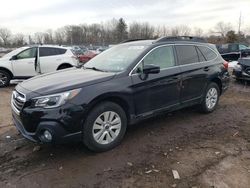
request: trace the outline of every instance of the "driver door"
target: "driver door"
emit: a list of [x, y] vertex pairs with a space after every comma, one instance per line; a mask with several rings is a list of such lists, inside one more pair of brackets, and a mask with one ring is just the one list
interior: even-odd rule
[[31, 47], [33, 48], [29, 48], [19, 53], [18, 55], [14, 56], [15, 58], [11, 61], [15, 77], [29, 77], [37, 75], [37, 73], [35, 70], [35, 62], [37, 54], [37, 47]]
[[[175, 58], [173, 48], [172, 46], [163, 46], [155, 49], [150, 52], [140, 63], [132, 74], [131, 77], [133, 84], [132, 88], [134, 101], [136, 109], [136, 114], [139, 115], [148, 113], [152, 113], [153, 111], [160, 110], [172, 107], [178, 105], [180, 102], [180, 87], [181, 75], [179, 67], [176, 66]], [[150, 74], [145, 76], [143, 73], [143, 66], [147, 64], [151, 64], [156, 65], [160, 67], [160, 73], [156, 74]]]

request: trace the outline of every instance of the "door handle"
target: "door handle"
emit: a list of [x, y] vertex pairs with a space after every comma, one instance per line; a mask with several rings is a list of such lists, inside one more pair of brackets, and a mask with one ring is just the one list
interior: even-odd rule
[[33, 64], [35, 62], [28, 62], [28, 64]]
[[207, 71], [211, 70], [208, 68], [210, 67], [206, 67], [202, 70]]

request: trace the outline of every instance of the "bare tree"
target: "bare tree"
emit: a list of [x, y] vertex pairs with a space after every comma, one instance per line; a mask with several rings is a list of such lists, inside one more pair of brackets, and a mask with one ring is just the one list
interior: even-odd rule
[[66, 33], [64, 28], [60, 28], [56, 30], [55, 33], [55, 40], [54, 38], [55, 43], [60, 45], [65, 44], [66, 44]]
[[198, 37], [202, 37], [204, 32], [203, 31], [201, 28], [195, 27], [194, 30], [194, 35]]
[[171, 29], [171, 35], [174, 36], [187, 36], [191, 34], [191, 28], [185, 25], [180, 25], [178, 26], [177, 26]]
[[23, 34], [21, 33], [17, 33], [19, 34], [15, 34], [13, 40], [13, 46], [20, 47], [24, 45], [25, 43], [25, 39], [23, 38], [25, 38]]
[[34, 34], [34, 37], [35, 43], [40, 44], [42, 44], [44, 41], [44, 33], [40, 32], [38, 32]]
[[11, 32], [9, 29], [5, 28], [0, 28], [0, 38], [2, 39], [4, 46], [8, 46], [6, 45], [10, 44]]
[[232, 30], [232, 26], [231, 23], [218, 22], [215, 27], [215, 31], [212, 32], [220, 34], [223, 38], [226, 36], [226, 35], [228, 31]]
[[150, 39], [154, 38], [155, 28], [147, 22], [142, 23], [136, 22], [132, 22], [134, 23], [130, 24], [129, 31], [129, 38], [135, 38], [133, 39], [139, 38], [146, 39]]

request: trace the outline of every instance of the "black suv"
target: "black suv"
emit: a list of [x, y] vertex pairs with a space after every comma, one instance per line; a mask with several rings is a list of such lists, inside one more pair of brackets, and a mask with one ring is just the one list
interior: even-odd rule
[[207, 113], [214, 111], [218, 103], [220, 96], [228, 86], [229, 80], [229, 74], [225, 62], [218, 52], [215, 46], [193, 37], [183, 37], [169, 38], [154, 40], [142, 40], [126, 42], [115, 46], [102, 53], [91, 60], [81, 69], [73, 68], [35, 77], [21, 83], [13, 91], [11, 104], [14, 123], [23, 136], [33, 141], [45, 143], [60, 143], [72, 141], [82, 141], [90, 149], [94, 151], [103, 151], [111, 149], [120, 143], [124, 136], [128, 124], [133, 124], [141, 120], [163, 112], [167, 112], [193, 105], [199, 105], [202, 110]]

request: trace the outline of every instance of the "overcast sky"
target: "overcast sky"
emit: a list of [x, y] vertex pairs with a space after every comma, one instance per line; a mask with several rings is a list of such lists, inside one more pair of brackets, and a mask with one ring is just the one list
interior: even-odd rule
[[118, 18], [123, 17], [127, 23], [134, 21], [147, 21], [152, 24], [157, 25], [163, 24], [167, 26], [174, 26], [184, 24], [193, 27], [199, 27], [205, 30], [213, 28], [218, 21], [231, 22], [235, 30], [237, 30], [237, 28], [240, 12], [242, 12], [243, 29], [246, 28], [250, 28], [250, 0], [38, 0], [5, 0], [1, 1], [0, 16], [0, 27], [6, 27], [12, 30], [13, 33], [21, 32], [27, 34], [31, 34], [38, 31], [44, 31], [49, 28], [54, 29], [70, 24], [91, 23], [99, 23], [104, 22], [113, 18]]

